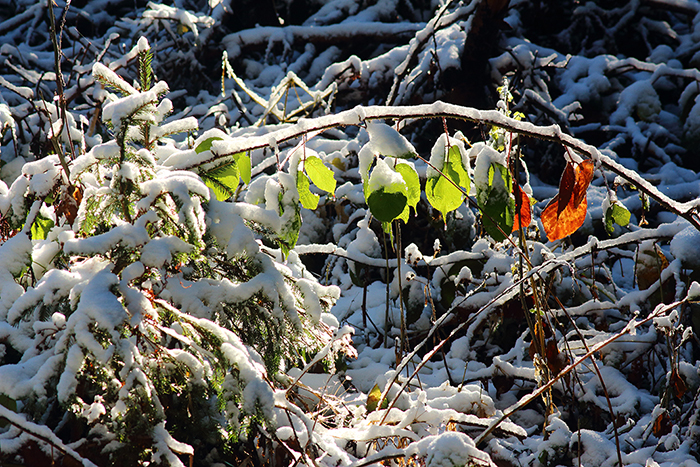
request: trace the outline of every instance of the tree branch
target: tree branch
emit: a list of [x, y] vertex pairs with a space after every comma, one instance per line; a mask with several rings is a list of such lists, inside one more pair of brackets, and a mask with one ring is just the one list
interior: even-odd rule
[[700, 223], [695, 206], [689, 207], [668, 197], [637, 173], [624, 167], [609, 157], [605, 156], [595, 147], [564, 133], [558, 125], [540, 126], [508, 117], [495, 110], [482, 111], [472, 108], [439, 102], [431, 104], [412, 106], [359, 106], [336, 114], [309, 119], [301, 119], [295, 124], [262, 136], [248, 136], [230, 139], [226, 141], [214, 141], [212, 148], [212, 157], [207, 160], [196, 161], [180, 168], [186, 170], [192, 169], [206, 163], [241, 152], [268, 147], [274, 147], [284, 142], [299, 138], [312, 131], [320, 131], [340, 126], [359, 125], [366, 120], [387, 119], [403, 120], [408, 119], [449, 118], [469, 121], [479, 125], [496, 126], [526, 136], [558, 143], [571, 149], [580, 155], [593, 160], [636, 186], [639, 190], [665, 207], [675, 214], [684, 218], [700, 231]]

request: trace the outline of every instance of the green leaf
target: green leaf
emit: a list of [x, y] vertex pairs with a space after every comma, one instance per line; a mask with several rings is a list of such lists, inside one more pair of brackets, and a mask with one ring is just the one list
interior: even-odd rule
[[[417, 204], [420, 200], [421, 192], [420, 180], [416, 171], [408, 164], [401, 163], [395, 166], [395, 170], [402, 175], [408, 189], [407, 198], [407, 205], [415, 208]], [[404, 209], [408, 217], [408, 209]], [[405, 221], [407, 223], [407, 216]]]
[[443, 214], [443, 219], [445, 219], [446, 214], [458, 208], [464, 200], [464, 193], [457, 187], [462, 187], [465, 192], [469, 192], [470, 182], [469, 176], [463, 164], [460, 150], [458, 146], [454, 145], [449, 148], [445, 162], [443, 165], [442, 171], [446, 178], [441, 175], [429, 178], [426, 184], [426, 192], [427, 198], [431, 205]]
[[310, 183], [308, 177], [301, 171], [297, 171], [297, 180], [296, 184], [299, 195], [300, 202], [304, 208], [311, 209], [317, 209], [320, 197], [310, 191]]
[[457, 145], [454, 145], [449, 148], [448, 155], [448, 166], [452, 176], [455, 176], [454, 181], [460, 186], [464, 188], [467, 193], [469, 192], [470, 184], [469, 176], [463, 164], [461, 152]]
[[195, 152], [198, 154], [211, 149], [213, 141], [219, 140], [223, 139], [219, 137], [212, 137], [205, 140], [201, 143], [195, 148]]
[[238, 153], [233, 156], [237, 164], [240, 176], [240, 177], [247, 186], [250, 182], [252, 174], [251, 161], [249, 156], [244, 153]]
[[631, 214], [621, 203], [617, 202], [612, 206], [612, 211], [611, 215], [614, 221], [619, 225], [624, 227], [628, 225], [631, 218]]
[[403, 211], [395, 218], [401, 220], [405, 223], [408, 223], [409, 218], [410, 214], [410, 209], [408, 201], [403, 210]]
[[336, 183], [332, 170], [325, 166], [323, 162], [319, 157], [311, 156], [305, 159], [304, 166], [306, 173], [312, 182], [319, 188], [334, 195]]
[[405, 194], [401, 192], [388, 192], [383, 188], [369, 194], [368, 205], [373, 216], [382, 222], [391, 222], [400, 215], [406, 206], [407, 202], [407, 198]]
[[631, 217], [631, 213], [620, 203], [617, 201], [607, 209], [605, 215], [605, 228], [609, 235], [612, 235], [614, 231], [614, 227], [613, 223], [623, 226], [628, 225]]
[[[17, 401], [4, 394], [0, 394], [0, 405], [5, 407], [14, 412], [17, 412]], [[0, 428], [5, 428], [8, 424], [8, 420], [4, 418], [0, 418]]]
[[49, 232], [54, 225], [54, 221], [45, 217], [38, 213], [31, 228], [31, 233], [32, 239], [37, 240], [42, 240], [46, 239]]
[[[426, 185], [426, 195], [429, 202], [432, 206], [443, 214], [443, 218], [450, 212], [458, 208], [463, 203], [463, 193], [456, 187], [445, 177], [438, 175], [439, 176], [428, 178]], [[442, 171], [447, 175], [448, 172]]]
[[[515, 200], [511, 197], [496, 196], [492, 195], [483, 206], [479, 206], [482, 212], [482, 224], [485, 231], [496, 241], [501, 241], [505, 239], [507, 235], [511, 233], [514, 224]], [[505, 235], [497, 228], [500, 227], [506, 235]]]
[[[494, 240], [499, 241], [503, 240], [512, 231], [515, 215], [515, 200], [511, 193], [512, 191], [512, 181], [509, 170], [501, 164], [497, 163], [492, 163], [489, 168], [488, 175], [488, 186], [477, 186], [477, 201], [482, 213], [482, 224], [484, 229]], [[501, 230], [507, 234], [504, 235]]]
[[234, 195], [239, 183], [239, 173], [237, 165], [235, 161], [229, 161], [207, 172], [200, 174], [206, 185], [214, 191], [217, 200], [224, 201]]

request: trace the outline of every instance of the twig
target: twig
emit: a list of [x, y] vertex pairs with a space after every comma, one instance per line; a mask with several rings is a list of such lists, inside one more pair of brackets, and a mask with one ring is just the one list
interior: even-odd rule
[[686, 299], [664, 306], [657, 307], [657, 310], [641, 321], [635, 322], [633, 318], [621, 331], [602, 342], [592, 348], [585, 354], [566, 367], [554, 378], [546, 384], [542, 386], [532, 393], [525, 396], [506, 410], [504, 411], [503, 415], [496, 420], [481, 434], [474, 441], [477, 447], [482, 444], [485, 438], [493, 432], [499, 424], [532, 401], [550, 388], [558, 381], [595, 353], [599, 351], [603, 348], [639, 326], [645, 324], [663, 313], [676, 307], [686, 302]]
[[22, 418], [20, 415], [1, 405], [0, 406], [0, 418], [6, 419], [9, 423], [41, 441], [58, 450], [67, 456], [72, 458], [81, 465], [85, 467], [97, 467], [93, 462], [81, 456], [74, 450], [66, 445], [48, 428], [44, 426], [40, 426]]
[[[57, 35], [56, 28], [55, 13], [54, 15], [52, 0], [47, 0], [47, 5], [49, 12], [51, 27], [51, 39], [54, 51], [54, 63], [56, 75], [57, 94], [62, 122], [62, 132], [66, 133], [71, 151], [71, 155], [75, 158], [75, 148], [70, 133], [70, 129], [68, 125], [66, 99], [65, 101], [63, 76], [61, 70], [61, 58], [62, 54], [61, 49]], [[70, 180], [70, 171], [63, 152], [59, 150], [58, 155], [67, 179]], [[67, 0], [65, 8], [67, 12], [70, 5], [70, 0]], [[66, 15], [64, 11], [64, 21]]]

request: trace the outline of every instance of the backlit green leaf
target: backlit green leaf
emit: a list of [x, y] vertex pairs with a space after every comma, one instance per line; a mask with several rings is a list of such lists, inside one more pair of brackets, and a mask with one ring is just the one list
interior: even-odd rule
[[[407, 197], [407, 205], [415, 208], [420, 199], [421, 192], [420, 181], [418, 174], [409, 164], [397, 164], [395, 167], [396, 171], [401, 174], [408, 188]], [[406, 208], [406, 223], [407, 221], [409, 212]]]
[[306, 158], [304, 166], [306, 173], [312, 182], [319, 188], [334, 195], [336, 183], [332, 170], [325, 166], [323, 162], [320, 158], [313, 156]]
[[449, 169], [454, 172], [455, 176], [454, 181], [460, 186], [464, 188], [466, 192], [469, 192], [470, 184], [469, 176], [464, 166], [460, 150], [457, 145], [454, 145], [449, 148], [448, 155]]
[[251, 161], [249, 156], [244, 153], [238, 153], [233, 156], [238, 168], [240, 177], [247, 186], [250, 183], [252, 170], [251, 169]]
[[54, 225], [54, 221], [45, 217], [40, 214], [38, 214], [31, 228], [31, 233], [32, 239], [37, 240], [42, 240], [46, 239], [49, 232]]
[[606, 230], [610, 236], [614, 231], [614, 227], [613, 223], [617, 224], [621, 226], [625, 226], [629, 223], [631, 216], [630, 212], [620, 203], [617, 201], [606, 210], [604, 218]]
[[214, 191], [217, 200], [224, 201], [234, 195], [239, 184], [239, 173], [237, 165], [235, 161], [231, 160], [215, 168], [204, 173], [200, 174], [206, 185]]
[[311, 209], [317, 209], [320, 197], [310, 191], [310, 183], [308, 178], [303, 172], [299, 171], [297, 173], [297, 180], [296, 184], [299, 195], [300, 202], [304, 208]]
[[470, 182], [469, 176], [463, 164], [460, 150], [458, 146], [454, 145], [449, 148], [446, 159], [443, 165], [442, 172], [447, 178], [441, 175], [429, 178], [426, 184], [426, 196], [431, 205], [442, 213], [444, 218], [446, 214], [458, 208], [464, 202], [464, 193], [459, 187], [463, 188], [465, 192], [469, 192]]

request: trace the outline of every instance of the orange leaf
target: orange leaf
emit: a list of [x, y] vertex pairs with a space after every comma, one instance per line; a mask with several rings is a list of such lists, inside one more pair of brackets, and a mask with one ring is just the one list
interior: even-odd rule
[[664, 411], [654, 422], [652, 427], [652, 431], [655, 436], [659, 437], [667, 434], [672, 431], [672, 426], [670, 418], [667, 412]]
[[595, 167], [594, 163], [590, 160], [585, 160], [577, 166], [575, 171], [576, 173], [576, 183], [573, 190], [573, 199], [574, 205], [578, 205], [585, 198], [587, 190], [593, 178]]
[[[513, 186], [514, 193], [516, 200], [516, 210], [513, 228], [512, 227], [512, 232], [518, 231], [521, 223], [524, 229], [526, 227], [531, 223], [531, 205], [529, 196], [525, 193], [519, 185], [516, 182]], [[517, 209], [517, 203], [520, 202], [520, 209], [518, 213]]]
[[568, 204], [572, 196], [576, 180], [574, 165], [568, 162], [560, 180], [558, 198], [557, 213], [557, 217], [562, 213]]
[[575, 167], [575, 181], [570, 198], [562, 210], [559, 210], [560, 205], [559, 201], [561, 193], [557, 194], [548, 204], [542, 213], [541, 218], [543, 225], [549, 241], [554, 241], [570, 235], [580, 228], [585, 219], [587, 208], [587, 204], [586, 191], [592, 179], [595, 166], [591, 160], [586, 160]]

